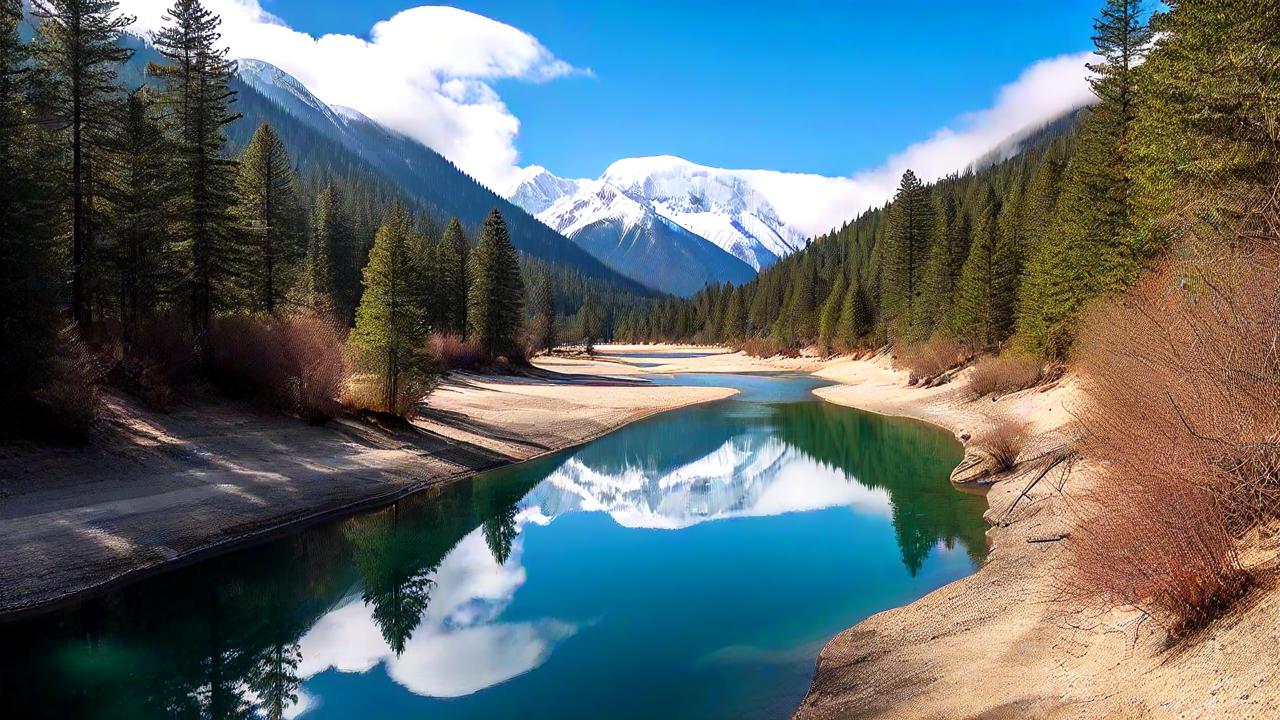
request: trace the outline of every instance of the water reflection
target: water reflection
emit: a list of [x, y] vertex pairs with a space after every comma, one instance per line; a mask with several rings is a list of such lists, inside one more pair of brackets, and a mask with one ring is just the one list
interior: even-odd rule
[[[550, 691], [579, 694], [586, 709], [595, 693], [618, 694], [623, 688], [594, 687], [587, 678], [601, 662], [617, 663], [629, 654], [651, 674], [750, 673], [750, 664], [725, 657], [779, 657], [799, 668], [811, 663], [815, 642], [849, 620], [841, 602], [863, 614], [909, 599], [966, 570], [946, 559], [957, 544], [976, 562], [984, 552], [981, 500], [958, 494], [944, 482], [959, 453], [954, 441], [936, 430], [812, 402], [770, 404], [736, 401], [689, 409], [626, 428], [577, 451], [504, 471], [258, 548], [150, 580], [51, 618], [0, 629], [0, 717], [203, 718], [346, 716], [375, 701], [389, 717], [415, 708], [409, 698], [469, 698], [476, 705], [434, 705], [441, 714], [480, 717], [515, 712]], [[862, 543], [853, 556], [807, 541], [803, 560], [774, 553], [807, 531], [801, 519], [781, 526], [759, 520], [847, 507], [849, 542]], [[832, 568], [820, 562], [826, 552], [837, 562], [870, 562], [883, 555], [877, 529], [883, 525], [895, 540], [882, 549], [900, 555], [899, 580], [881, 564], [863, 571], [856, 585], [820, 590]], [[790, 604], [764, 618], [702, 606], [704, 600], [728, 611], [729, 597], [760, 597], [762, 571], [799, 590], [775, 601]], [[622, 716], [682, 715], [673, 697], [654, 696]], [[684, 630], [654, 646], [671, 657], [649, 656], [642, 627], [655, 622]], [[772, 648], [737, 637], [771, 619]], [[820, 628], [789, 629], [787, 616], [824, 618]], [[665, 583], [684, 583], [686, 607], [672, 606]], [[515, 681], [544, 665], [553, 673], [534, 685]], [[941, 563], [930, 578], [911, 582], [933, 556]], [[745, 675], [697, 679], [749, 686]], [[575, 714], [568, 704], [537, 711], [551, 716]], [[693, 557], [714, 558], [715, 567], [687, 567]], [[783, 705], [802, 688], [763, 702]], [[382, 675], [409, 695], [390, 695]], [[616, 530], [585, 521], [606, 516]], [[354, 690], [342, 678], [366, 678]], [[631, 558], [613, 567], [608, 554]], [[596, 683], [624, 682], [612, 673]]]

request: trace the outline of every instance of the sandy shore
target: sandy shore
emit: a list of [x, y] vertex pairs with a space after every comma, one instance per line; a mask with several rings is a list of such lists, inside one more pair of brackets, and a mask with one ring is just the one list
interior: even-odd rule
[[0, 616], [11, 616], [74, 598], [173, 564], [188, 562], [324, 518], [384, 503], [432, 485], [579, 444], [651, 414], [733, 395], [725, 388], [655, 386], [622, 376], [635, 373], [629, 366], [603, 362], [552, 362], [544, 376], [519, 379], [456, 374], [431, 397], [425, 416], [412, 427], [380, 428], [352, 419], [338, 419], [320, 428], [227, 401], [202, 401], [167, 414], [151, 412], [125, 396], [108, 394], [104, 421], [87, 447], [0, 444]]
[[[822, 651], [811, 690], [794, 716], [799, 720], [842, 718], [1280, 718], [1280, 597], [1271, 589], [1254, 592], [1251, 601], [1198, 636], [1168, 649], [1162, 631], [1133, 612], [1090, 613], [1063, 599], [1061, 581], [1071, 534], [1080, 532], [1071, 499], [1090, 485], [1092, 473], [1086, 459], [1058, 467], [1019, 501], [1019, 496], [1045, 465], [1044, 459], [1024, 460], [1020, 467], [996, 480], [988, 493], [991, 555], [977, 573], [946, 586], [913, 603], [874, 616], [835, 637]], [[829, 363], [816, 373], [843, 384], [816, 392], [826, 400], [867, 410], [922, 419], [959, 433], [976, 431], [994, 418], [1017, 417], [1030, 423], [1038, 435], [1024, 459], [1061, 448], [1070, 431], [1070, 410], [1080, 400], [1071, 378], [993, 401], [968, 399], [961, 380], [932, 390], [909, 388], [903, 373], [893, 371], [885, 360]], [[1271, 539], [1250, 553], [1251, 563], [1273, 576], [1277, 541]]]

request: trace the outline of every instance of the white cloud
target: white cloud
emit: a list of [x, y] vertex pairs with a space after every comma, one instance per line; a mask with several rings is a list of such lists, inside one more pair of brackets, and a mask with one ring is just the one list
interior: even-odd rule
[[902, 174], [909, 168], [927, 182], [963, 170], [1023, 131], [1040, 127], [1063, 114], [1093, 102], [1084, 67], [1092, 55], [1086, 51], [1042, 60], [1029, 67], [1013, 82], [1001, 88], [994, 103], [990, 108], [958, 117], [955, 122], [936, 131], [932, 136], [893, 155], [878, 167], [841, 178], [763, 170], [733, 171], [748, 178], [770, 201], [784, 221], [811, 236], [825, 232], [869, 208], [881, 205], [892, 197]]
[[[514, 144], [520, 124], [493, 88], [493, 81], [510, 78], [539, 82], [581, 72], [555, 56], [529, 33], [477, 14], [449, 7], [429, 6], [410, 8], [372, 26], [368, 40], [351, 35], [331, 34], [317, 38], [293, 29], [263, 9], [258, 0], [205, 0], [205, 6], [222, 17], [221, 34], [233, 57], [265, 60], [294, 76], [323, 101], [355, 109], [434, 148], [490, 187], [501, 186], [515, 170], [519, 155]], [[137, 17], [137, 31], [158, 30], [172, 0], [121, 0], [121, 11]]]

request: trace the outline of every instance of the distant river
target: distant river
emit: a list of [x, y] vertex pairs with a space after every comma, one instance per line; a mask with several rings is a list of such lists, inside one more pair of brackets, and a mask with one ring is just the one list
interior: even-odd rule
[[953, 490], [947, 479], [962, 450], [949, 434], [917, 422], [886, 418], [819, 402], [810, 392], [822, 382], [800, 375], [684, 375], [654, 378], [659, 383], [734, 386], [738, 397], [661, 415], [629, 426], [575, 450], [488, 474], [372, 512], [309, 529], [280, 540], [152, 578], [49, 618], [0, 628], [0, 717], [115, 718], [614, 718], [786, 718], [808, 687], [818, 651], [834, 634], [876, 612], [900, 605], [973, 571], [984, 555], [983, 499]]

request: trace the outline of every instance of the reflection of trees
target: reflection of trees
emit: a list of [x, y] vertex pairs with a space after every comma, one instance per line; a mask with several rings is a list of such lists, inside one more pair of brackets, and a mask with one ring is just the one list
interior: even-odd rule
[[137, 719], [279, 717], [299, 697], [300, 681], [297, 671], [302, 659], [297, 640], [359, 583], [385, 639], [395, 652], [401, 652], [422, 618], [430, 598], [431, 575], [448, 552], [483, 521], [492, 519], [493, 548], [510, 552], [516, 502], [541, 478], [547, 467], [536, 464], [503, 470], [484, 482], [489, 511], [482, 513], [469, 482], [403, 500], [393, 508], [310, 529], [304, 533], [147, 580], [78, 609], [25, 624], [0, 627], [0, 718], [84, 718]]
[[777, 404], [774, 417], [779, 437], [814, 459], [841, 469], [866, 486], [888, 490], [893, 503], [893, 522], [905, 565], [913, 575], [918, 572], [930, 550], [940, 541], [952, 547], [958, 540], [976, 562], [986, 553], [985, 534], [986, 526], [981, 517], [985, 502], [980, 498], [958, 492], [948, 481], [950, 472], [961, 458], [961, 448], [948, 434], [921, 423], [871, 414], [822, 403]]
[[347, 524], [347, 535], [352, 544], [353, 560], [363, 581], [363, 600], [373, 608], [373, 617], [389, 647], [398, 655], [403, 652], [405, 645], [420, 622], [427, 608], [434, 583], [430, 577], [437, 565], [422, 557], [412, 535], [412, 528], [400, 528], [398, 505], [388, 510], [354, 519]]

